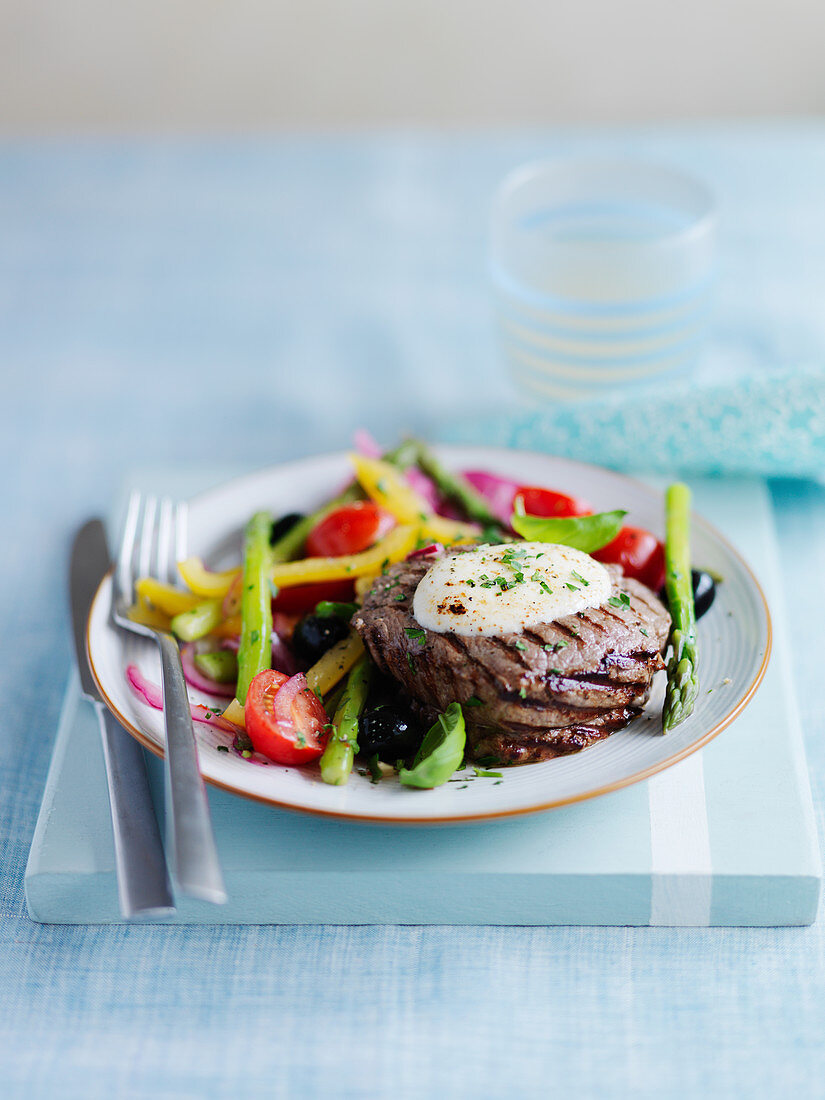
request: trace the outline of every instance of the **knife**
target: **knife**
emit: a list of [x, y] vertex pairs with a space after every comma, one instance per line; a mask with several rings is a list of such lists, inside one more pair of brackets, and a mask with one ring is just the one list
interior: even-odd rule
[[98, 717], [103, 747], [114, 838], [115, 858], [120, 909], [124, 919], [172, 915], [175, 909], [160, 833], [151, 798], [143, 751], [139, 744], [117, 721], [103, 703], [89, 665], [86, 644], [87, 623], [94, 596], [111, 563], [103, 523], [98, 519], [91, 519], [78, 531], [73, 545], [70, 569], [70, 594], [76, 657], [83, 697], [94, 705]]

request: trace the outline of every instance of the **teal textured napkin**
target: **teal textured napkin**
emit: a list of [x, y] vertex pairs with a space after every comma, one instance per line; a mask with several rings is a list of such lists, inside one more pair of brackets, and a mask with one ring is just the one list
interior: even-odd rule
[[684, 380], [652, 390], [634, 390], [596, 400], [571, 404], [538, 403], [508, 412], [445, 424], [445, 436], [453, 442], [480, 443], [541, 451], [621, 469], [669, 472], [677, 470], [699, 474], [757, 474], [767, 476], [821, 477], [825, 471], [825, 367], [807, 366], [792, 370], [763, 370], [715, 384]]

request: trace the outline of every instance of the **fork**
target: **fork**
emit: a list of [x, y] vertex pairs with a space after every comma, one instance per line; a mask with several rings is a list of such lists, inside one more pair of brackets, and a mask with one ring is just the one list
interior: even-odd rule
[[156, 640], [160, 651], [166, 739], [165, 752], [165, 773], [167, 840], [173, 876], [182, 893], [218, 904], [227, 900], [212, 829], [205, 787], [199, 771], [195, 735], [179, 649], [171, 632], [133, 621], [127, 613], [134, 602], [135, 579], [148, 575], [173, 584], [176, 578], [176, 561], [185, 556], [187, 533], [187, 510], [184, 504], [134, 491], [129, 500], [123, 535], [113, 580], [112, 619], [117, 626]]

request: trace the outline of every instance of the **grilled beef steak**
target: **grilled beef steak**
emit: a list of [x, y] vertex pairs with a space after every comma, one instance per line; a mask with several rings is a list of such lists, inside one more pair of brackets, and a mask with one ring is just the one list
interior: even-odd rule
[[589, 609], [513, 635], [469, 637], [423, 630], [412, 616], [413, 597], [418, 583], [436, 558], [418, 557], [393, 566], [376, 581], [353, 621], [376, 665], [396, 679], [429, 717], [456, 700], [463, 705], [469, 744], [475, 758], [493, 758], [502, 763], [528, 763], [581, 750], [627, 724], [644, 707], [655, 672], [665, 666], [662, 657], [670, 627], [670, 616], [655, 595], [641, 583], [623, 576], [620, 566], [608, 566], [615, 598], [625, 593], [630, 602]]

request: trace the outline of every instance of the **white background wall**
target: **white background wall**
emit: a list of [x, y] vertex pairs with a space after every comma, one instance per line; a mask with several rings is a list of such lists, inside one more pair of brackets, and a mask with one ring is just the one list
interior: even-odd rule
[[637, 120], [825, 111], [825, 0], [0, 0], [0, 129], [7, 133], [71, 131], [256, 129], [266, 127], [345, 127], [393, 123], [435, 125]]

